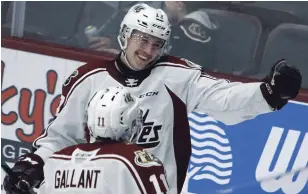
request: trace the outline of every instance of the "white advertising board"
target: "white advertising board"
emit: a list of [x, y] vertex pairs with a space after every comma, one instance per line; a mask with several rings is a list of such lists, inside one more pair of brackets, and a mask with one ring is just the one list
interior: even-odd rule
[[[1, 100], [2, 109], [1, 116], [1, 133], [2, 163], [4, 162], [11, 166], [16, 159], [21, 155], [31, 151], [31, 143], [36, 137], [40, 135], [53, 117], [60, 100], [62, 84], [65, 80], [77, 67], [81, 66], [84, 62], [70, 60], [54, 57], [10, 49], [1, 47], [1, 79], [2, 83]], [[5, 174], [2, 170], [1, 177], [2, 184]]]

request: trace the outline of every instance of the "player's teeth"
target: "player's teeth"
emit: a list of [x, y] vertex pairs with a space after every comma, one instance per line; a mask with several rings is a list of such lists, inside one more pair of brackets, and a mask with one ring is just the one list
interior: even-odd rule
[[141, 59], [146, 60], [147, 60], [147, 57], [139, 55], [138, 55]]

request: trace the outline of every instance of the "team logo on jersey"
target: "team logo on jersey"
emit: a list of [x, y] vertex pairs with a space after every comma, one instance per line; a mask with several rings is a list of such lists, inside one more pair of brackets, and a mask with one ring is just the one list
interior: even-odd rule
[[162, 166], [162, 165], [161, 161], [151, 154], [144, 150], [139, 150], [134, 152], [136, 156], [135, 157], [135, 163], [140, 166], [145, 167], [158, 166]]
[[75, 70], [66, 80], [64, 84], [64, 86], [66, 86], [70, 84], [71, 80], [75, 77], [77, 77], [79, 73], [78, 70]]
[[225, 185], [229, 184], [231, 178], [233, 162], [232, 161], [232, 156], [230, 144], [225, 132], [219, 125], [218, 122], [211, 117], [205, 114], [197, 113], [194, 112], [189, 114], [190, 133], [191, 135], [192, 152], [190, 165], [187, 176], [188, 180], [201, 181], [205, 183], [209, 181], [213, 182], [219, 186]]
[[154, 123], [156, 122], [147, 121], [147, 117], [148, 117], [150, 110], [149, 112], [149, 108], [145, 113], [143, 117], [143, 128], [140, 132], [137, 138], [137, 144], [145, 148], [152, 148], [157, 146], [160, 142], [160, 132], [162, 128], [162, 125], [158, 125]]

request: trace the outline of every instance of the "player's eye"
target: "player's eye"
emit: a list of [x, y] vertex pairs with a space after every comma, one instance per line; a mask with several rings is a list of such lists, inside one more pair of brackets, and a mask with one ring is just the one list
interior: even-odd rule
[[153, 43], [153, 48], [158, 49], [162, 47], [162, 44], [155, 43], [154, 45]]
[[141, 38], [141, 42], [144, 43], [148, 43], [148, 39], [144, 38]]

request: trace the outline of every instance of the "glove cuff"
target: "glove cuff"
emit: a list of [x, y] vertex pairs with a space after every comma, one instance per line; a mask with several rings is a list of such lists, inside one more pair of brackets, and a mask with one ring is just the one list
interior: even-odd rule
[[266, 83], [262, 83], [260, 86], [261, 91], [264, 98], [271, 107], [275, 110], [280, 110], [286, 103], [287, 105], [288, 100], [281, 99], [274, 91], [270, 84], [265, 82]]
[[16, 164], [20, 162], [25, 162], [25, 161], [29, 162], [33, 165], [44, 166], [44, 162], [42, 158], [39, 155], [31, 153], [27, 153], [29, 154], [26, 154], [20, 157], [17, 162]]

